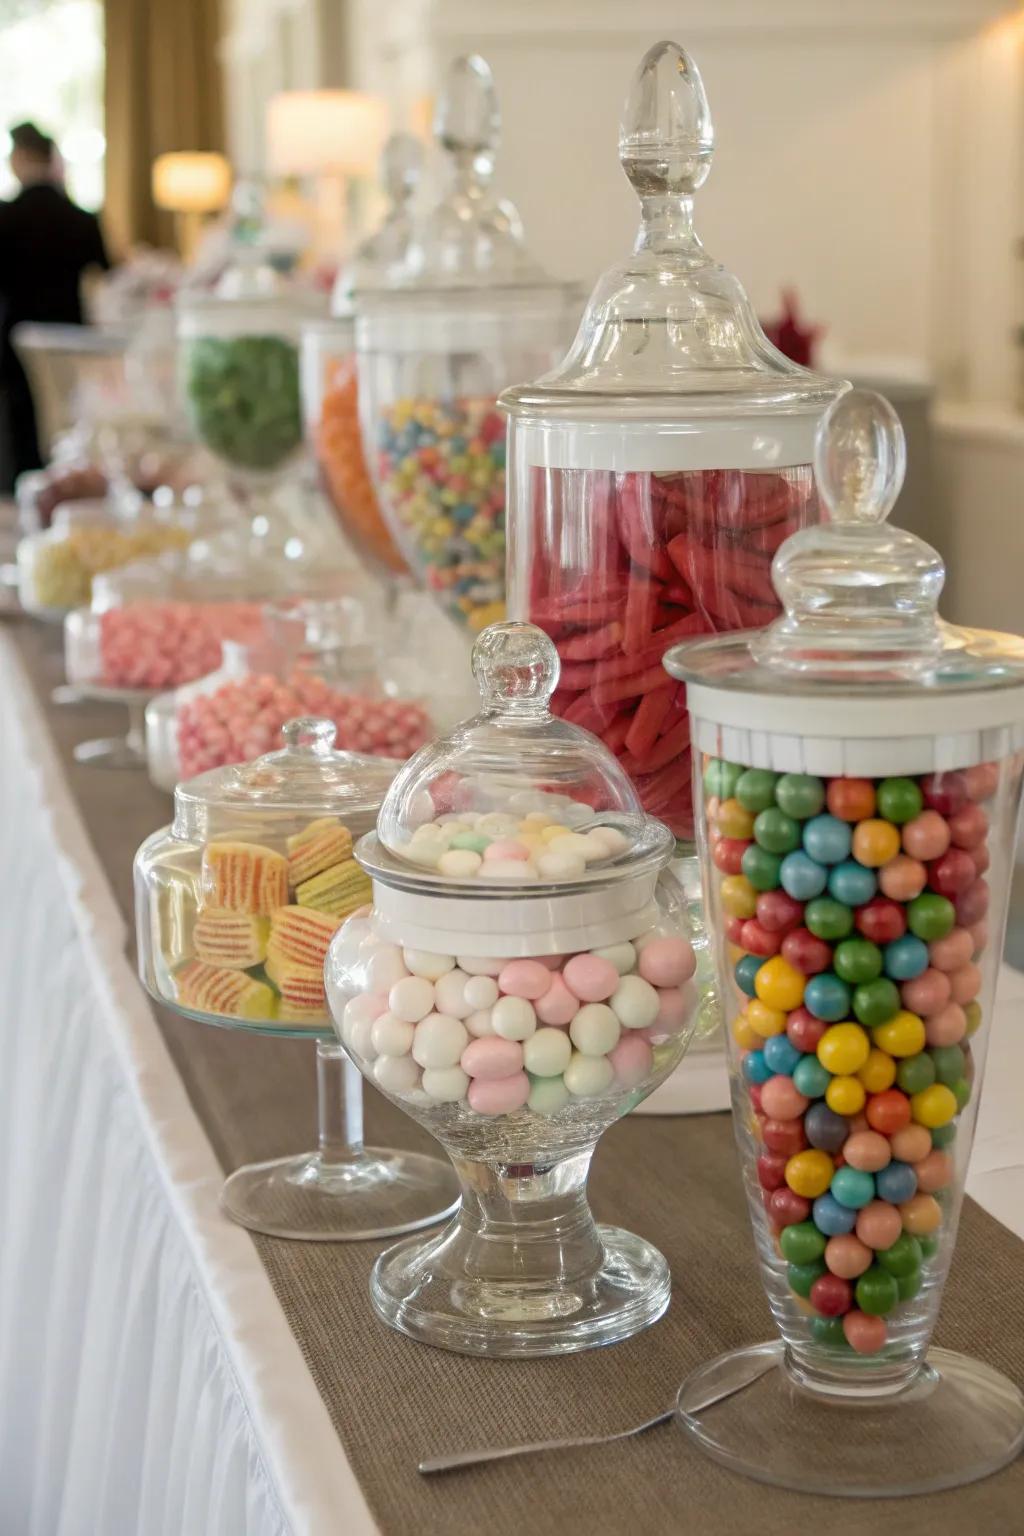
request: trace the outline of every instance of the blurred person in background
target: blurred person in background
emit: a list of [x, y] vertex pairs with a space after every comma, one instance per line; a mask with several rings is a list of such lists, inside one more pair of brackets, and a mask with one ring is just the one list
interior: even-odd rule
[[10, 167], [22, 190], [9, 202], [0, 202], [0, 494], [10, 494], [18, 474], [41, 465], [34, 410], [28, 382], [11, 343], [11, 330], [22, 321], [75, 325], [82, 324], [81, 277], [88, 268], [108, 269], [110, 265], [98, 217], [74, 205], [63, 188], [62, 165], [55, 143], [32, 123], [22, 123], [11, 129]]

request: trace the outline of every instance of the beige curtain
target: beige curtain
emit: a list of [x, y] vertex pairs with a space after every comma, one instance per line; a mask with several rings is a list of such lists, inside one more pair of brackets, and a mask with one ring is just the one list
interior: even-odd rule
[[221, 74], [217, 51], [220, 35], [220, 0], [105, 0], [106, 51], [105, 106], [107, 151], [106, 172], [105, 227], [113, 250], [123, 254], [134, 241], [166, 246], [173, 245], [172, 217], [154, 208], [150, 192], [151, 164], [157, 154], [178, 150], [222, 150], [224, 137]]

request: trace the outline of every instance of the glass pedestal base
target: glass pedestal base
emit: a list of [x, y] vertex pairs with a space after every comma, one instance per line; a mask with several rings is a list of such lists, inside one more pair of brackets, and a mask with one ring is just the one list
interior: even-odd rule
[[[410, 1239], [384, 1252], [374, 1266], [370, 1284], [371, 1300], [379, 1316], [398, 1331], [423, 1342], [465, 1354], [498, 1357], [524, 1357], [562, 1354], [619, 1342], [655, 1322], [667, 1310], [671, 1289], [670, 1268], [661, 1253], [644, 1239], [615, 1227], [590, 1225], [599, 1242], [595, 1263], [580, 1273], [550, 1271], [530, 1279], [525, 1265], [502, 1265], [497, 1253], [485, 1267], [471, 1262], [475, 1233], [467, 1232], [459, 1216], [442, 1233], [425, 1239]], [[496, 1249], [502, 1245], [501, 1233], [494, 1235]]]
[[825, 1495], [868, 1498], [923, 1494], [961, 1486], [988, 1476], [1014, 1459], [1024, 1444], [1024, 1395], [997, 1370], [963, 1355], [939, 1348], [931, 1348], [917, 1374], [885, 1395], [865, 1394], [870, 1384], [851, 1370], [812, 1384], [788, 1360], [784, 1343], [775, 1341], [721, 1355], [689, 1375], [679, 1392], [676, 1409], [679, 1423], [707, 1454], [731, 1469], [768, 1484]]
[[73, 750], [74, 760], [84, 765], [116, 769], [134, 769], [143, 768], [146, 762], [145, 751], [128, 737], [96, 739], [77, 744]]
[[319, 1151], [243, 1166], [228, 1178], [221, 1193], [221, 1208], [231, 1219], [250, 1230], [281, 1238], [311, 1241], [358, 1241], [384, 1238], [434, 1225], [452, 1214], [459, 1202], [459, 1184], [447, 1161], [424, 1154], [368, 1147], [341, 1161], [328, 1161]]

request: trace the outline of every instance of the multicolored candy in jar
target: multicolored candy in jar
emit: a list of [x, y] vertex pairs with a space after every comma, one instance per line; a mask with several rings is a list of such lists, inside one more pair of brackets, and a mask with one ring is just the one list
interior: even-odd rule
[[[715, 935], [728, 1028], [735, 1127], [763, 1277], [782, 1343], [758, 1346], [768, 1369], [745, 1411], [770, 1415], [797, 1401], [793, 1454], [775, 1438], [740, 1444], [742, 1414], [704, 1411], [721, 1374], [743, 1369], [743, 1350], [705, 1366], [683, 1389], [684, 1421], [704, 1446], [727, 1446], [753, 1475], [801, 1488], [862, 1493], [916, 1492], [985, 1474], [1017, 1451], [1012, 1438], [1024, 1431], [1024, 1399], [997, 1371], [929, 1346], [955, 1239], [992, 1019], [1024, 765], [1024, 643], [1014, 637], [938, 625], [935, 611], [944, 573], [938, 554], [901, 529], [881, 526], [903, 483], [904, 447], [898, 419], [881, 397], [853, 390], [831, 407], [819, 434], [815, 473], [833, 522], [797, 534], [780, 549], [773, 572], [786, 613], [765, 631], [680, 647], [667, 658], [669, 673], [687, 683], [699, 767], [696, 779], [707, 914]], [[807, 1440], [816, 1412], [845, 1398], [858, 1406], [835, 1418], [828, 1449]], [[966, 1400], [979, 1403], [985, 1434], [960, 1433]], [[869, 1451], [882, 1442], [893, 1449], [882, 1459]]]

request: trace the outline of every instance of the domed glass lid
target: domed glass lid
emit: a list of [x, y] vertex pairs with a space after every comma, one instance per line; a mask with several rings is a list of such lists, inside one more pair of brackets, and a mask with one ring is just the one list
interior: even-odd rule
[[282, 726], [283, 748], [253, 761], [213, 769], [179, 785], [175, 792], [175, 831], [178, 836], [204, 835], [211, 812], [258, 812], [349, 817], [372, 816], [383, 801], [394, 775], [395, 762], [334, 750], [336, 727], [333, 721], [317, 718], [298, 718]]
[[843, 702], [863, 701], [871, 707], [857, 710], [858, 730], [910, 735], [923, 720], [926, 700], [936, 699], [945, 731], [956, 731], [959, 716], [950, 714], [950, 695], [958, 696], [957, 710], [970, 694], [988, 693], [993, 719], [1009, 720], [1017, 709], [1024, 720], [1024, 691], [1018, 704], [1000, 695], [1004, 689], [1024, 689], [1024, 638], [949, 625], [938, 619], [937, 606], [946, 572], [940, 555], [920, 538], [885, 522], [901, 490], [905, 469], [905, 443], [899, 419], [887, 401], [870, 391], [850, 390], [829, 408], [817, 430], [814, 465], [818, 491], [831, 521], [791, 534], [775, 555], [771, 575], [785, 612], [767, 628], [685, 643], [669, 650], [664, 663], [672, 676], [709, 690], [816, 699], [816, 708], [831, 697], [837, 709], [817, 714], [815, 735], [843, 734]]
[[616, 877], [652, 857], [663, 863], [673, 844], [666, 827], [644, 816], [631, 782], [615, 758], [596, 737], [556, 716], [559, 660], [550, 638], [531, 624], [508, 622], [489, 626], [473, 645], [473, 672], [481, 693], [482, 710], [451, 733], [421, 749], [398, 773], [381, 810], [376, 838], [359, 851], [363, 863], [374, 874], [404, 872], [446, 884], [538, 887], [572, 880]]
[[232, 200], [233, 221], [229, 237], [228, 260], [212, 291], [182, 289], [177, 300], [179, 327], [186, 335], [200, 323], [204, 329], [215, 326], [219, 316], [230, 329], [250, 330], [261, 321], [268, 325], [275, 317], [313, 315], [324, 308], [320, 297], [291, 283], [276, 270], [268, 258], [265, 234], [266, 223], [262, 190], [255, 183], [243, 182], [236, 186]]
[[389, 287], [402, 278], [414, 230], [413, 205], [423, 171], [423, 146], [412, 134], [396, 133], [387, 140], [380, 161], [380, 182], [388, 204], [382, 223], [356, 250], [339, 272], [331, 297], [331, 315], [337, 319], [352, 319], [353, 294], [366, 288]]
[[694, 227], [694, 197], [710, 172], [714, 141], [710, 110], [700, 73], [685, 49], [667, 40], [649, 49], [633, 77], [620, 124], [619, 159], [641, 205], [641, 223], [632, 253], [598, 279], [574, 341], [563, 362], [534, 383], [507, 390], [499, 403], [513, 415], [551, 414], [585, 418], [595, 397], [608, 397], [625, 415], [649, 415], [654, 398], [668, 416], [767, 411], [816, 416], [843, 386], [792, 363], [766, 339], [741, 283], [707, 254]]

